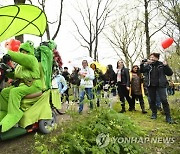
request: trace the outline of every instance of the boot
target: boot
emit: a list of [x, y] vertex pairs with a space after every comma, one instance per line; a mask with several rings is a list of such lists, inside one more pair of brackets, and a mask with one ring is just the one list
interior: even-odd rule
[[148, 112], [146, 111], [145, 110], [144, 102], [140, 102], [141, 110], [142, 108], [142, 113], [145, 114]]
[[119, 112], [122, 113], [126, 112], [125, 107], [123, 104], [122, 108], [123, 109]]
[[148, 112], [144, 110], [143, 111], [142, 109], [142, 113], [145, 114]]
[[132, 111], [136, 111], [135, 108], [136, 107], [131, 107], [127, 110]]
[[157, 119], [157, 113], [152, 113], [151, 119]]
[[173, 124], [173, 122], [170, 116], [166, 116], [166, 122], [170, 124]]

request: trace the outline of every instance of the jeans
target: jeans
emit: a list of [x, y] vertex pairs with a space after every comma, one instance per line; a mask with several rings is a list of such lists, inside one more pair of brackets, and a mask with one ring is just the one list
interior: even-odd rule
[[82, 112], [83, 108], [83, 104], [84, 106], [83, 102], [85, 94], [87, 95], [87, 97], [90, 101], [90, 109], [94, 108], [93, 107], [93, 104], [91, 100], [93, 99], [93, 93], [92, 88], [84, 88], [86, 89], [82, 89], [80, 90], [79, 103], [79, 113]]
[[69, 104], [69, 88], [67, 88], [67, 89], [64, 93], [61, 98], [61, 103], [64, 99], [64, 96], [66, 100]]
[[161, 108], [161, 104], [160, 97], [157, 91], [156, 94], [156, 105], [159, 110]]
[[170, 117], [170, 110], [169, 105], [167, 100], [166, 89], [167, 88], [155, 87], [148, 87], [148, 92], [150, 100], [150, 107], [152, 111], [152, 113], [156, 115], [157, 113], [157, 107], [156, 103], [157, 99], [156, 101], [157, 97], [156, 94], [157, 92], [160, 98], [160, 102], [161, 102], [166, 116]]
[[[159, 110], [161, 108], [161, 104], [160, 99], [158, 92], [156, 92], [156, 105]], [[150, 109], [150, 98], [148, 94], [148, 99], [149, 107]]]

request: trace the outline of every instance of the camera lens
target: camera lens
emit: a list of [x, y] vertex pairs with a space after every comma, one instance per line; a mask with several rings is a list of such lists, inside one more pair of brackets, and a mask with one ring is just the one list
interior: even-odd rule
[[143, 59], [142, 62], [147, 62], [147, 59]]

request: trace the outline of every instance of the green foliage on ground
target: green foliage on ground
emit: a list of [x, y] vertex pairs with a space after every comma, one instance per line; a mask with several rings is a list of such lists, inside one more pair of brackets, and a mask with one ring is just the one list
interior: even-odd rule
[[[131, 111], [126, 111], [126, 113], [117, 113], [121, 110], [121, 106], [118, 97], [116, 102], [113, 105], [113, 110], [108, 109], [108, 104], [104, 103], [105, 100], [102, 100], [100, 108], [96, 108], [89, 114], [85, 114], [79, 115], [76, 110], [69, 110], [68, 112], [71, 116], [71, 120], [67, 121], [62, 124], [51, 134], [45, 136], [41, 135], [36, 135], [36, 140], [35, 144], [34, 153], [73, 153], [73, 154], [80, 153], [95, 153], [99, 154], [112, 153], [120, 153], [124, 154], [133, 153], [153, 154], [157, 153], [170, 154], [179, 154], [180, 148], [180, 124], [179, 126], [180, 120], [180, 92], [176, 92], [174, 96], [168, 96], [171, 112], [172, 117], [175, 123], [173, 124], [169, 124], [165, 122], [165, 116], [163, 112], [158, 111], [158, 118], [155, 120], [150, 119], [151, 113], [148, 102], [145, 96], [145, 105], [148, 112], [147, 114], [142, 114], [139, 104], [136, 104], [136, 111], [130, 112]], [[149, 142], [128, 143], [122, 143], [118, 144], [118, 138], [124, 138], [126, 137], [132, 137], [154, 139], [159, 139], [160, 142], [156, 141], [155, 142], [147, 141]], [[102, 142], [106, 145], [104, 147], [96, 141], [98, 135], [105, 135], [105, 138], [102, 138]], [[107, 138], [111, 139], [110, 140], [107, 145]], [[128, 105], [126, 102], [126, 110], [128, 109]], [[94, 101], [94, 106], [96, 103]], [[164, 139], [166, 140], [164, 143]]]
[[101, 108], [93, 111], [89, 114], [84, 115], [78, 115], [80, 118], [74, 117], [72, 121], [68, 123], [68, 126], [62, 125], [59, 129], [64, 130], [60, 133], [50, 139], [48, 137], [36, 135], [36, 142], [35, 146], [36, 152], [43, 153], [48, 153], [46, 152], [55, 153], [64, 153], [71, 154], [71, 153], [75, 154], [84, 153], [84, 154], [89, 153], [99, 154], [112, 153], [117, 153], [117, 154], [121, 153], [138, 154], [142, 152], [142, 149], [137, 144], [133, 143], [118, 143], [123, 141], [119, 141], [117, 140], [127, 137], [134, 137], [143, 136], [144, 134], [137, 125], [134, 124], [128, 117], [123, 114], [120, 114], [114, 111], [107, 108]]

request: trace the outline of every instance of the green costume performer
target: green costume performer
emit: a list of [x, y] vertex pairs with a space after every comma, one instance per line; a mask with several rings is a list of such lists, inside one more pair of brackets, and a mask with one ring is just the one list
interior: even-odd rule
[[17, 87], [13, 86], [3, 89], [0, 94], [0, 122], [1, 132], [4, 132], [8, 130], [14, 126], [21, 119], [23, 115], [23, 111], [20, 109], [21, 103], [22, 98], [27, 95], [41, 91], [42, 91], [42, 83], [40, 79], [40, 73], [38, 61], [34, 55], [34, 48], [32, 42], [28, 41], [25, 43], [21, 44], [20, 49], [20, 53], [9, 51], [8, 52], [14, 62], [18, 63], [13, 75], [15, 79], [20, 79], [21, 81], [20, 85]]

